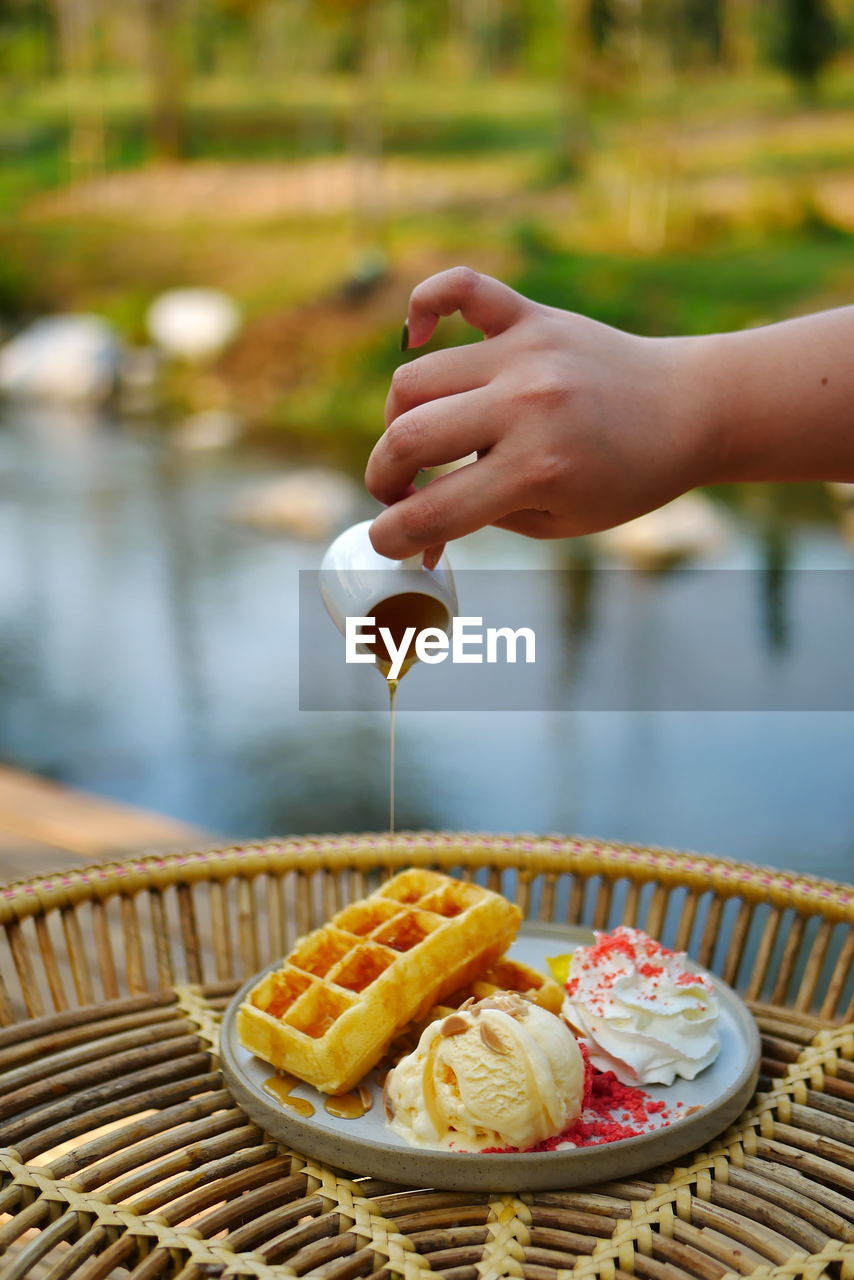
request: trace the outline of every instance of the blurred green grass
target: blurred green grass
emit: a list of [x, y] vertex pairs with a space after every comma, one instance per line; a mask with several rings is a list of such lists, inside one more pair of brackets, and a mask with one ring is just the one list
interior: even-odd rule
[[553, 246], [532, 227], [521, 228], [519, 237], [523, 263], [513, 282], [519, 290], [546, 304], [584, 313], [606, 323], [652, 336], [700, 333], [741, 328], [766, 322], [794, 312], [826, 288], [854, 290], [854, 237], [819, 224], [755, 244], [722, 245], [697, 251], [642, 257], [637, 255], [581, 253]]
[[[697, 74], [689, 80], [653, 76], [624, 93], [593, 98], [585, 104], [585, 127], [603, 150], [626, 144], [639, 119], [672, 135], [694, 131], [690, 143], [704, 150], [699, 166], [706, 172], [733, 164], [760, 172], [814, 171], [851, 165], [854, 152], [854, 77], [846, 64], [826, 75], [820, 100], [805, 109], [783, 77], [765, 68], [742, 77]], [[388, 156], [456, 156], [522, 151], [547, 161], [561, 143], [565, 93], [552, 79], [477, 78], [419, 80], [416, 92], [408, 79], [385, 81], [377, 95], [382, 104], [383, 149]], [[279, 84], [223, 76], [200, 79], [188, 89], [186, 108], [186, 159], [284, 160], [343, 153], [347, 149], [354, 100], [358, 91], [351, 77], [327, 74], [321, 77], [294, 77]], [[146, 84], [138, 78], [101, 76], [95, 81], [48, 81], [25, 90], [0, 86], [3, 120], [0, 124], [0, 207], [11, 210], [17, 198], [67, 182], [71, 176], [67, 159], [69, 120], [83, 115], [104, 130], [106, 169], [132, 168], [149, 160]], [[790, 136], [766, 137], [769, 128], [790, 126]], [[807, 119], [815, 124], [804, 139], [794, 125]], [[830, 143], [821, 139], [832, 116], [836, 136]]]
[[[234, 294], [248, 318], [242, 344], [258, 344], [260, 355], [247, 375], [238, 360], [219, 375], [252, 422], [297, 436], [375, 437], [390, 374], [401, 358], [395, 345], [407, 293], [423, 274], [462, 261], [502, 276], [528, 295], [642, 334], [691, 333], [742, 327], [850, 299], [854, 282], [853, 222], [836, 221], [822, 202], [822, 182], [854, 173], [854, 89], [849, 66], [842, 64], [826, 76], [819, 104], [804, 105], [781, 76], [765, 68], [742, 77], [649, 78], [617, 95], [592, 97], [584, 109], [568, 102], [553, 79], [519, 77], [418, 81], [389, 78], [382, 85], [382, 148], [388, 163], [419, 167], [438, 182], [474, 163], [507, 187], [505, 195], [452, 195], [434, 205], [393, 209], [371, 222], [342, 209], [240, 219], [207, 207], [159, 224], [143, 206], [135, 213], [59, 206], [46, 213], [41, 197], [73, 187], [69, 153], [69, 119], [80, 112], [103, 132], [102, 170], [133, 181], [149, 160], [144, 85], [130, 77], [42, 84], [27, 91], [6, 89], [0, 136], [0, 312], [9, 323], [45, 310], [92, 309], [107, 315], [132, 342], [145, 340], [144, 311], [157, 292], [176, 284], [214, 284]], [[239, 181], [247, 180], [255, 160], [300, 175], [299, 162], [347, 156], [358, 85], [343, 74], [262, 83], [239, 77], [200, 78], [190, 89], [187, 118], [188, 160], [241, 165]], [[386, 255], [389, 276], [367, 305], [343, 301], [339, 291], [359, 255], [378, 247]], [[190, 407], [204, 407], [211, 380], [188, 376], [174, 393]], [[476, 339], [459, 323], [445, 322], [433, 345]], [[300, 323], [319, 330], [309, 345], [286, 340]], [[564, 165], [566, 133], [573, 135], [578, 163], [573, 171]]]

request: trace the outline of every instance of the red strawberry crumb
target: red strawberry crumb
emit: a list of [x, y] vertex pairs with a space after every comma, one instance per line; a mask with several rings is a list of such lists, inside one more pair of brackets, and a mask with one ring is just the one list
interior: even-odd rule
[[[638, 1136], [660, 1126], [654, 1123], [654, 1118], [659, 1117], [666, 1122], [671, 1118], [664, 1100], [652, 1098], [640, 1088], [622, 1084], [612, 1072], [600, 1072], [591, 1064], [585, 1045], [580, 1044], [585, 1068], [585, 1081], [581, 1116], [562, 1133], [527, 1150], [535, 1153], [554, 1151], [567, 1142], [579, 1148], [596, 1146]], [[519, 1149], [508, 1147], [484, 1148], [484, 1153], [499, 1154], [517, 1153]], [[676, 1103], [676, 1107], [683, 1107], [684, 1103]]]
[[675, 984], [678, 986], [701, 986], [708, 987], [708, 982], [703, 975], [694, 974], [689, 972], [684, 972], [675, 978]]
[[589, 1147], [636, 1137], [654, 1128], [653, 1117], [659, 1117], [666, 1121], [669, 1117], [664, 1100], [653, 1099], [640, 1088], [622, 1084], [612, 1072], [601, 1072], [592, 1067], [585, 1052], [585, 1094], [581, 1117], [562, 1133], [532, 1148], [535, 1152], [555, 1150], [564, 1143], [572, 1143], [577, 1147]]

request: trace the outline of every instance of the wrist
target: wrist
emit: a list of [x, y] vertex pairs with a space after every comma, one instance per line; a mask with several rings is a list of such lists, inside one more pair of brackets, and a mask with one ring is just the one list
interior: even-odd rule
[[716, 341], [719, 334], [656, 339], [662, 346], [668, 373], [665, 379], [665, 421], [669, 421], [680, 486], [682, 491], [722, 482], [728, 478], [732, 462], [726, 412], [716, 368]]

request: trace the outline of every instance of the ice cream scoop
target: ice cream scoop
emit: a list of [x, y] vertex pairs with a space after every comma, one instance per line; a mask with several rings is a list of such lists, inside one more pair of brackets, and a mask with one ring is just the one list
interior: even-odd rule
[[672, 1084], [677, 1075], [691, 1080], [714, 1061], [720, 1049], [718, 1034], [719, 1002], [711, 979], [686, 967], [686, 955], [669, 950], [638, 929], [619, 925], [611, 934], [596, 933], [596, 945], [578, 948], [569, 959], [563, 1015], [571, 1026], [586, 1043], [592, 1064], [602, 1071], [612, 1070], [623, 1084]]
[[386, 1108], [391, 1127], [412, 1145], [468, 1151], [511, 1147], [523, 1150], [560, 1133], [580, 1115], [584, 1086], [584, 1062], [573, 1034], [560, 1018], [512, 993], [500, 992], [477, 1003], [468, 1003], [455, 1013], [426, 1027], [414, 1052], [403, 1058], [386, 1079]]

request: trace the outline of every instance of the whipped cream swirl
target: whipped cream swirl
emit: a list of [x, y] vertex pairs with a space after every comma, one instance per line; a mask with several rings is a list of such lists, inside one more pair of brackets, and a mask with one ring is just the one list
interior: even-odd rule
[[714, 1061], [721, 1049], [718, 1035], [719, 1003], [711, 978], [688, 969], [685, 954], [671, 951], [638, 929], [619, 925], [611, 934], [596, 933], [596, 945], [576, 949], [570, 960], [563, 1014], [573, 1029], [585, 1040], [592, 1063], [602, 1071], [612, 1071], [623, 1084], [672, 1084], [677, 1075], [690, 1080]]

